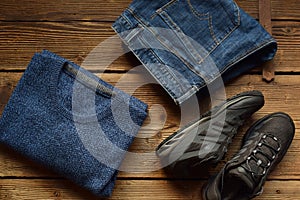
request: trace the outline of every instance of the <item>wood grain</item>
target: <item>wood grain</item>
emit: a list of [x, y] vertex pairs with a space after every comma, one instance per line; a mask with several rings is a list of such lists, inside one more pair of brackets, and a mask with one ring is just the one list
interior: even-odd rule
[[[2, 62], [0, 66], [0, 70], [24, 70], [34, 53], [39, 52], [43, 49], [47, 49], [79, 64], [88, 60], [94, 65], [93, 69], [102, 69], [97, 66], [106, 61], [113, 62], [108, 66], [104, 65], [102, 68], [106, 68], [115, 71], [126, 71], [140, 64], [132, 54], [123, 55], [126, 51], [122, 46], [120, 41], [111, 28], [111, 23], [105, 22], [33, 22], [0, 22], [0, 53], [2, 56]], [[277, 72], [300, 72], [300, 66], [300, 51], [300, 22], [284, 22], [280, 21], [273, 23], [273, 35], [277, 40], [279, 45], [277, 54], [274, 60], [274, 66]], [[86, 59], [87, 57], [96, 47], [97, 55], [95, 60]], [[111, 58], [116, 55], [120, 55], [120, 58]], [[256, 71], [260, 72], [262, 70], [258, 69]], [[90, 65], [86, 68], [92, 68]]]
[[[96, 21], [114, 21], [123, 11], [130, 4], [131, 0], [88, 0], [84, 1], [68, 0], [62, 1], [58, 0], [48, 1], [44, 0], [38, 1], [26, 0], [22, 0], [22, 6], [16, 7], [16, 2], [8, 0], [3, 0], [0, 4], [0, 20], [7, 21], [69, 21], [73, 20]], [[254, 17], [257, 17], [258, 10], [257, 5], [257, 0], [239, 0], [238, 2], [241, 7]], [[295, 7], [291, 7], [292, 10]]]
[[[118, 180], [116, 183], [116, 187], [110, 200], [130, 200], [134, 199], [143, 200], [153, 200], [154, 198], [158, 200], [180, 200], [184, 199], [201, 200], [201, 189], [206, 181], [194, 180], [196, 181], [178, 181], [156, 180]], [[69, 200], [80, 200], [84, 199], [89, 200], [102, 200], [106, 199], [93, 196], [80, 189], [66, 181], [62, 180], [16, 180], [0, 180], [0, 198], [3, 200], [26, 200], [30, 199], [41, 200], [47, 199], [48, 200], [56, 200], [60, 199]], [[298, 189], [300, 186], [300, 181], [267, 181], [265, 185], [264, 193], [255, 199], [260, 200], [283, 199], [299, 199], [299, 195]]]
[[[132, 0], [88, 0], [84, 1], [68, 0], [62, 1], [58, 0], [48, 1], [44, 0], [38, 1], [26, 0], [22, 0], [22, 6], [16, 6], [16, 1], [5, 0], [0, 1], [0, 20], [5, 21], [68, 21], [73, 20], [96, 21], [114, 21], [130, 3]], [[290, 20], [299, 19], [300, 15], [300, 5], [298, 0], [288, 0], [284, 1], [278, 0], [272, 0], [272, 15], [274, 20]], [[258, 0], [237, 0], [238, 5], [253, 17], [258, 18]]]

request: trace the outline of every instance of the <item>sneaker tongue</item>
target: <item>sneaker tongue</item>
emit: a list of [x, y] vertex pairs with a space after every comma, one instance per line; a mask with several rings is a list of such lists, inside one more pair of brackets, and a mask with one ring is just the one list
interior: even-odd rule
[[231, 169], [228, 173], [228, 175], [235, 178], [236, 179], [238, 179], [245, 184], [245, 187], [246, 185], [251, 192], [254, 188], [255, 188], [254, 183], [252, 179], [250, 174], [246, 171], [245, 170], [243, 167], [236, 167], [238, 168]]

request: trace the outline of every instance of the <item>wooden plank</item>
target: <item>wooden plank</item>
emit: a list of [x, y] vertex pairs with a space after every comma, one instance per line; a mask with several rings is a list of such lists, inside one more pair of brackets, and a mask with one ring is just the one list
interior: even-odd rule
[[[300, 115], [299, 113], [300, 105], [299, 101], [300, 97], [300, 79], [299, 75], [288, 76], [282, 75], [277, 76], [276, 81], [270, 84], [265, 83], [261, 80], [261, 76], [257, 75], [244, 75], [232, 82], [226, 86], [226, 93], [228, 97], [232, 96], [240, 92], [255, 89], [260, 90], [264, 93], [266, 101], [265, 106], [250, 119], [239, 133], [231, 146], [230, 150], [224, 161], [223, 161], [215, 168], [210, 169], [209, 173], [212, 174], [216, 172], [221, 168], [225, 161], [229, 159], [240, 147], [240, 142], [244, 133], [251, 123], [269, 113], [280, 111], [289, 113], [295, 121], [297, 129], [295, 139], [288, 154], [284, 160], [272, 174], [270, 178], [283, 179], [299, 179], [300, 175], [299, 170], [300, 160], [294, 158], [300, 155], [299, 147], [300, 143]], [[162, 131], [159, 130], [156, 124], [151, 124], [150, 128], [144, 130], [139, 133], [139, 138], [136, 139], [130, 150], [132, 152], [142, 153], [143, 152], [153, 152], [159, 143], [170, 134], [177, 130], [180, 122], [180, 111], [178, 107], [174, 105], [170, 99], [162, 89], [157, 86], [149, 85], [137, 90], [134, 95], [150, 105], [158, 104], [165, 108], [167, 115], [167, 119]], [[31, 177], [53, 177], [57, 176], [48, 170], [42, 169], [19, 155], [12, 152], [3, 145], [0, 149], [0, 177], [12, 176]], [[13, 89], [23, 73], [6, 73], [2, 72], [0, 75], [0, 98], [1, 113]], [[133, 177], [165, 178], [171, 176], [163, 170], [150, 173], [121, 173], [119, 177], [124, 177], [128, 178]], [[128, 92], [133, 83], [142, 83], [144, 76], [136, 73], [131, 73], [119, 87]], [[124, 74], [102, 74], [103, 79], [115, 85]], [[161, 120], [158, 115], [150, 121], [154, 123]], [[200, 173], [198, 177], [207, 177], [207, 174]], [[206, 104], [205, 99], [199, 104]], [[149, 162], [157, 162], [157, 160], [149, 160]], [[148, 138], [149, 134], [155, 134], [152, 136]], [[207, 106], [202, 108], [208, 110]]]
[[67, 21], [74, 20], [97, 21], [112, 21], [116, 19], [121, 13], [129, 4], [132, 0], [87, 0], [83, 1], [71, 0], [62, 1], [58, 0], [50, 1], [44, 0], [38, 1], [26, 0], [22, 0], [22, 3], [15, 1], [3, 0], [0, 4], [0, 20], [11, 21]]
[[[201, 189], [206, 181], [194, 180], [196, 181], [178, 181], [156, 180], [117, 180], [115, 189], [111, 198], [108, 199], [115, 200], [151, 200], [155, 199], [160, 200], [171, 200], [194, 199], [201, 200]], [[63, 199], [66, 200], [78, 200], [85, 199], [94, 200], [105, 199], [93, 196], [89, 193], [63, 180], [37, 180], [0, 180], [0, 198], [3, 200], [25, 200], [29, 199], [42, 200], [46, 199], [51, 200]], [[278, 199], [299, 199], [300, 197], [299, 189], [300, 185], [300, 181], [266, 181], [263, 194], [255, 199], [263, 200]]]
[[[39, 52], [43, 49], [47, 49], [56, 53], [79, 64], [83, 62], [84, 58], [96, 47], [106, 40], [111, 42], [110, 37], [117, 37], [112, 29], [110, 23], [86, 22], [51, 23], [33, 23], [30, 22], [26, 23], [0, 23], [1, 30], [0, 35], [0, 52], [3, 56], [2, 65], [0, 66], [0, 70], [7, 69], [14, 69], [12, 70], [24, 69], [30, 60], [34, 53]], [[132, 64], [137, 63], [136, 59], [132, 56], [134, 60], [133, 63], [127, 58], [123, 57], [114, 62], [114, 66], [126, 66], [124, 67], [116, 67], [116, 70], [124, 70], [132, 67]], [[115, 45], [113, 47], [117, 48], [117, 52], [123, 49]], [[108, 59], [102, 56], [101, 56], [101, 59]]]
[[[64, 23], [48, 22], [0, 22], [0, 53], [2, 56], [2, 62], [0, 70], [24, 70], [34, 53], [43, 49], [47, 49], [79, 64], [83, 63], [85, 59], [93, 49], [100, 45], [99, 49], [103, 52], [98, 54], [97, 60], [92, 60], [96, 65], [104, 61], [115, 60], [109, 56], [121, 55], [107, 68], [116, 71], [126, 71], [140, 64], [132, 54], [123, 55], [124, 53], [120, 43], [110, 38], [114, 36], [118, 38], [110, 27], [112, 23], [98, 22], [68, 22]], [[277, 72], [299, 72], [300, 70], [300, 39], [300, 22], [291, 22], [274, 22], [273, 33], [279, 44], [278, 52], [275, 58], [274, 63]], [[105, 40], [109, 44], [103, 47]], [[112, 55], [107, 53], [112, 51]], [[255, 70], [260, 72], [260, 69]]]
[[[121, 171], [118, 176], [120, 178], [126, 178], [130, 179], [135, 178], [149, 178], [162, 179], [166, 178], [171, 179], [176, 179], [180, 178], [191, 179], [199, 178], [203, 179], [208, 177], [217, 173], [232, 156], [239, 150], [242, 137], [244, 132], [241, 131], [234, 140], [234, 143], [230, 145], [229, 151], [226, 155], [224, 160], [223, 160], [215, 167], [211, 167], [207, 169], [193, 169], [186, 174], [175, 174], [170, 170], [166, 168], [158, 170], [159, 169], [153, 170], [139, 165], [141, 160], [139, 159], [134, 160], [135, 166], [129, 168], [127, 163], [127, 169], [137, 169], [140, 171], [134, 172]], [[0, 177], [23, 177], [30, 178], [34, 177], [39, 178], [51, 178], [60, 177], [60, 175], [33, 162], [6, 148], [2, 145], [0, 145], [0, 162], [1, 160], [0, 168], [1, 170]], [[286, 180], [298, 180], [300, 176], [299, 167], [300, 162], [299, 159], [294, 159], [300, 156], [299, 150], [300, 140], [295, 139], [287, 154], [282, 161], [270, 175], [269, 179]], [[149, 148], [148, 146], [143, 149], [138, 145], [149, 145], [149, 142], [141, 141], [135, 141], [129, 152], [150, 152], [154, 151], [155, 147], [150, 150], [145, 148]], [[149, 163], [154, 162], [152, 163], [158, 162], [151, 157]], [[167, 135], [172, 133], [162, 132], [162, 134]], [[300, 129], [297, 129], [297, 134], [299, 134]], [[157, 146], [160, 143], [156, 143]]]
[[[88, 0], [84, 1], [69, 0], [61, 1], [57, 0], [49, 1], [44, 0], [38, 1], [26, 0], [22, 0], [22, 4], [18, 1], [2, 0], [0, 3], [0, 20], [9, 21], [68, 21], [72, 20], [101, 21], [114, 21], [129, 4], [130, 4], [131, 0]], [[272, 13], [273, 19], [280, 20], [297, 20], [300, 16], [300, 4], [298, 0], [288, 0], [284, 1], [278, 0], [272, 0]], [[258, 19], [258, 0], [237, 0], [238, 5], [252, 16]]]
[[[114, 21], [123, 11], [130, 4], [131, 0], [89, 0], [83, 1], [69, 0], [61, 1], [57, 0], [49, 1], [44, 0], [38, 1], [26, 0], [22, 0], [22, 5], [20, 2], [7, 0], [0, 1], [0, 20], [7, 21], [67, 21], [74, 20], [97, 21]], [[257, 5], [256, 7], [257, 0], [239, 0], [238, 2], [240, 6], [253, 16], [257, 18]]]
[[286, 21], [277, 21], [272, 23], [273, 28], [272, 29], [273, 36], [278, 40], [279, 45], [279, 49], [284, 49], [288, 47], [293, 50], [299, 49], [300, 35], [300, 31], [299, 26], [300, 28], [300, 22]]
[[298, 0], [283, 1], [277, 0], [272, 0], [272, 19], [281, 20], [299, 20], [300, 18], [300, 1]]

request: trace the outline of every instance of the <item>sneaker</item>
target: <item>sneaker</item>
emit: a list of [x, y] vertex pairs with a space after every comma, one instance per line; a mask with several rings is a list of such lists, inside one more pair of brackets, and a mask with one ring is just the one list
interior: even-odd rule
[[201, 118], [186, 126], [173, 134], [166, 139], [157, 147], [156, 151], [157, 155], [161, 160], [163, 167], [171, 164], [170, 167], [173, 168], [179, 167], [179, 170], [183, 169], [187, 170], [196, 166], [216, 163], [221, 160], [227, 150], [227, 148], [238, 131], [239, 127], [255, 112], [261, 108], [264, 104], [264, 98], [262, 93], [258, 91], [250, 91], [241, 93], [225, 101], [200, 117]]
[[261, 194], [263, 190], [263, 186], [267, 177], [272, 170], [282, 159], [286, 153], [293, 139], [295, 131], [295, 127], [291, 118], [286, 113], [274, 113], [263, 118], [256, 122], [247, 132], [244, 137], [242, 148], [236, 155], [234, 158], [227, 162], [221, 171], [214, 177], [210, 181], [203, 191], [203, 200], [223, 200], [236, 199], [243, 200], [250, 199]]

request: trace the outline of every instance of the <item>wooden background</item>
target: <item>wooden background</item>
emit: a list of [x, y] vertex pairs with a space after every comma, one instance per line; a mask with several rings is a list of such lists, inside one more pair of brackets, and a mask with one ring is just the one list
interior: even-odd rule
[[[131, 173], [121, 172], [118, 177], [112, 199], [130, 200], [151, 199], [201, 199], [200, 191], [209, 176], [217, 172], [228, 159], [239, 149], [240, 141], [245, 131], [251, 123], [267, 114], [278, 111], [288, 112], [294, 120], [296, 125], [296, 134], [293, 142], [286, 156], [271, 175], [265, 185], [264, 193], [256, 199], [300, 199], [300, 130], [300, 8], [300, 0], [272, 0], [272, 30], [274, 37], [278, 40], [279, 48], [274, 63], [276, 71], [276, 78], [274, 82], [268, 83], [263, 82], [260, 67], [234, 80], [225, 86], [228, 97], [240, 92], [255, 89], [260, 90], [265, 94], [266, 105], [250, 119], [238, 134], [230, 148], [229, 152], [223, 161], [216, 167], [211, 169], [206, 173], [201, 173], [188, 177], [177, 177], [162, 170], [149, 173]], [[99, 44], [115, 34], [110, 27], [113, 22], [129, 4], [131, 0], [54, 0], [50, 1], [42, 0], [1, 0], [0, 5], [0, 53], [1, 57], [0, 72], [0, 112], [4, 108], [13, 90], [34, 53], [46, 48], [78, 64], [82, 64], [87, 55]], [[99, 199], [86, 192], [59, 176], [31, 162], [1, 145], [0, 146], [0, 199], [14, 200], [33, 199], [86, 199], [90, 200]], [[149, 138], [137, 138], [131, 148], [132, 152], [146, 152], [153, 151], [160, 142], [177, 129], [180, 121], [180, 113], [179, 109], [158, 85], [147, 85], [137, 90], [134, 95], [150, 105], [159, 104], [165, 108], [167, 115], [167, 120], [162, 131]], [[102, 76], [105, 81], [114, 84], [128, 71], [140, 63], [129, 53], [121, 57], [111, 64]], [[258, 0], [238, 0], [237, 3], [248, 13], [258, 20]], [[143, 79], [142, 74], [129, 74], [128, 82], [137, 82]], [[205, 111], [208, 107], [208, 100], [204, 98], [200, 103]], [[94, 71], [100, 75], [101, 71]]]

